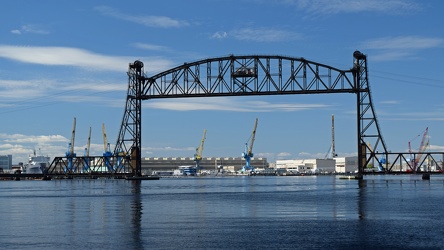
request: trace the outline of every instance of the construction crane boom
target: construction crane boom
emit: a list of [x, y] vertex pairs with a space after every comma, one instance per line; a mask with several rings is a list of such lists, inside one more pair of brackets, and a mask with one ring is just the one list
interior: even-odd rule
[[253, 130], [252, 129], [252, 134], [250, 140], [247, 154], [253, 156], [252, 149], [253, 151], [253, 146], [255, 138], [256, 130], [258, 122], [258, 118], [256, 118]]
[[[411, 159], [410, 160], [412, 164], [413, 170], [416, 171], [420, 166], [417, 165], [421, 162], [421, 158], [427, 147], [429, 143], [428, 136], [428, 127], [426, 127], [425, 131], [424, 131], [422, 139], [419, 147], [418, 152], [416, 155], [412, 152], [411, 143], [409, 140], [408, 144], [408, 148], [410, 155]], [[419, 137], [420, 135], [416, 136]]]
[[88, 158], [90, 151], [90, 146], [91, 132], [91, 128], [90, 126], [89, 133], [87, 142], [87, 146], [85, 152], [85, 156], [87, 156]]
[[202, 154], [204, 146], [204, 142], [206, 138], [206, 128], [203, 133], [203, 135], [201, 141], [201, 142], [198, 148], [196, 148], [195, 160], [199, 160], [199, 162], [202, 158]]
[[206, 129], [205, 129], [202, 137], [201, 142], [198, 148], [196, 148], [196, 152], [194, 156], [194, 160], [196, 164], [194, 170], [196, 171], [200, 170], [200, 161], [202, 158], [202, 154], [204, 146], [204, 142], [206, 138]]
[[104, 150], [105, 152], [108, 151], [107, 146], [108, 148], [107, 142], [107, 138], [106, 131], [104, 123], [102, 123], [102, 130], [103, 138], [104, 146]]
[[256, 131], [258, 122], [258, 118], [256, 118], [255, 123], [253, 128], [252, 133], [249, 139], [249, 143], [245, 143], [245, 152], [242, 154], [246, 162], [241, 171], [244, 172], [250, 171], [253, 172], [254, 170], [254, 169], [250, 164], [250, 160], [252, 156], [253, 158], [253, 146], [255, 138]]
[[76, 118], [74, 117], [71, 140], [69, 144], [68, 145], [68, 150], [66, 153], [66, 155], [68, 163], [67, 168], [65, 168], [65, 172], [69, 172], [73, 171], [73, 157], [76, 157], [76, 155], [74, 151], [75, 132], [76, 122]]
[[70, 145], [69, 154], [72, 155], [74, 154], [74, 147], [75, 137], [76, 121], [76, 117], [74, 117], [74, 119], [72, 131], [71, 141]]
[[416, 163], [420, 163], [421, 159], [421, 158], [427, 147], [429, 143], [428, 138], [428, 127], [427, 127], [423, 134], [423, 136], [420, 144], [419, 151], [419, 152], [415, 160]]

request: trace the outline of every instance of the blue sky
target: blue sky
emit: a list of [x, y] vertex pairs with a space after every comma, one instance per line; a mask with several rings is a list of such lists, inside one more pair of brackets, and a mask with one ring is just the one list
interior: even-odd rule
[[[361, 50], [368, 58], [369, 77], [375, 109], [387, 147], [393, 152], [406, 152], [410, 141], [414, 150], [419, 148], [422, 134], [428, 126], [431, 151], [444, 151], [444, 133], [442, 126], [444, 116], [443, 85], [444, 31], [442, 27], [444, 1], [396, 0], [256, 0], [130, 1], [17, 1], [3, 2], [0, 11], [0, 155], [13, 154], [13, 163], [25, 162], [34, 149], [52, 157], [64, 155], [68, 148], [74, 116], [77, 120], [75, 140], [75, 152], [83, 156], [90, 126], [92, 130], [90, 155], [103, 155], [102, 122], [106, 127], [108, 139], [114, 149], [125, 106], [128, 64], [137, 60], [143, 61], [148, 76], [188, 62], [233, 54], [237, 55], [264, 54], [300, 57], [346, 70], [352, 67], [354, 50]], [[240, 157], [254, 124], [255, 117], [259, 119], [253, 152], [256, 157], [266, 157], [272, 162], [278, 159], [300, 159], [326, 156], [331, 143], [331, 114], [335, 115], [335, 131], [336, 153], [340, 156], [357, 155], [356, 96], [352, 94], [330, 94], [326, 95], [307, 95], [176, 99], [144, 101], [142, 115], [142, 153], [144, 157], [192, 157], [206, 128], [207, 132], [203, 157]]]

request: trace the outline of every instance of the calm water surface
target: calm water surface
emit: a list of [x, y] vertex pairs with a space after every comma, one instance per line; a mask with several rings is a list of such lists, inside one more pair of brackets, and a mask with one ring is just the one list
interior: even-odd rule
[[444, 249], [444, 177], [432, 176], [430, 181], [424, 181], [418, 176], [366, 176], [364, 181], [338, 179], [335, 175], [314, 177], [232, 177], [210, 178], [167, 178], [153, 181], [99, 180], [7, 181], [0, 181], [0, 249], [228, 249]]

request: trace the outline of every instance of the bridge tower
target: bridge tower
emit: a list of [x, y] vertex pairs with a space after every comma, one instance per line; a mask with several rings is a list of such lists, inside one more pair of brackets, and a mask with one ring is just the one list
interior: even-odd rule
[[144, 64], [140, 61], [136, 61], [129, 65], [128, 78], [129, 76], [128, 84], [128, 88], [126, 101], [126, 105], [114, 153], [114, 155], [121, 157], [127, 160], [131, 161], [131, 166], [134, 176], [141, 176], [141, 103], [142, 85], [144, 80], [143, 73]]
[[[373, 106], [370, 87], [368, 83], [368, 78], [367, 57], [359, 51], [355, 51], [353, 54], [354, 60], [352, 71], [354, 79], [355, 88], [357, 91], [357, 116], [358, 148], [358, 173], [357, 177], [361, 179], [365, 168], [370, 160], [376, 159], [379, 163], [383, 158], [387, 159], [387, 148], [383, 139]], [[384, 154], [379, 160], [376, 154], [378, 148], [382, 148], [381, 153]], [[374, 145], [373, 149], [369, 147], [369, 140]]]

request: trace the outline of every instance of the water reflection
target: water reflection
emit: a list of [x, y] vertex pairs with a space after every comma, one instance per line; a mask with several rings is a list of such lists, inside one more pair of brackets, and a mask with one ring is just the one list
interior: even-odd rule
[[358, 182], [358, 213], [359, 219], [364, 219], [365, 217], [365, 210], [366, 212], [365, 204], [366, 194], [367, 180], [361, 179], [359, 179]]
[[141, 199], [141, 181], [139, 180], [134, 180], [130, 182], [132, 187], [131, 212], [132, 216], [131, 221], [132, 225], [132, 236], [134, 249], [143, 249], [143, 243], [141, 237], [141, 229], [142, 213], [143, 207]]

